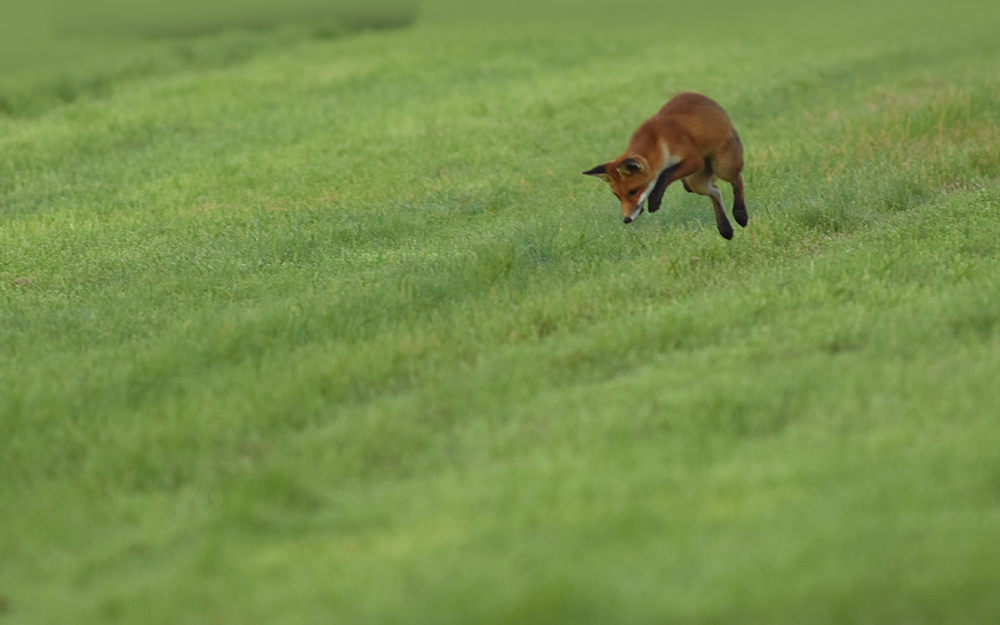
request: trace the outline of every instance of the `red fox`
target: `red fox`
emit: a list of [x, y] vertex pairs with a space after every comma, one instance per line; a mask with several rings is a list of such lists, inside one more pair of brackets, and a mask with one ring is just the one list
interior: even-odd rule
[[656, 115], [642, 123], [633, 135], [624, 154], [614, 160], [583, 173], [604, 179], [621, 202], [624, 223], [630, 223], [641, 215], [646, 199], [650, 214], [659, 209], [664, 191], [669, 184], [680, 179], [686, 191], [711, 197], [718, 229], [723, 238], [732, 239], [733, 230], [726, 215], [721, 192], [715, 184], [716, 179], [725, 180], [732, 185], [734, 195], [733, 216], [741, 227], [748, 223], [741, 172], [743, 168], [743, 149], [740, 139], [727, 114], [719, 104], [706, 96], [694, 93], [682, 93], [668, 101]]

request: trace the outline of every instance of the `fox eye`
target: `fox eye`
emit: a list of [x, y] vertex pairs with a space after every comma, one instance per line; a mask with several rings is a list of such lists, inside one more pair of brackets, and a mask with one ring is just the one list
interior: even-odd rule
[[638, 193], [638, 189], [633, 189], [628, 192], [629, 197], [633, 197]]

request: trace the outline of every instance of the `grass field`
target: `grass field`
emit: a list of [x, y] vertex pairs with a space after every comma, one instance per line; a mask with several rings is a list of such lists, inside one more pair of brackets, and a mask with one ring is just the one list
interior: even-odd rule
[[[963, 0], [945, 12], [923, 4], [737, 5], [701, 21], [670, 5], [605, 16], [597, 3], [541, 9], [530, 22], [515, 3], [491, 10], [430, 2], [410, 27], [349, 34], [296, 25], [178, 39], [88, 41], [51, 70], [0, 74], [0, 623], [547, 623], [997, 623], [1000, 617], [1000, 39], [1000, 6]], [[632, 130], [675, 92], [706, 92], [727, 108], [746, 145], [749, 226], [727, 242], [717, 234], [708, 199], [668, 188], [661, 211], [626, 227], [608, 187], [579, 173], [621, 153]]]

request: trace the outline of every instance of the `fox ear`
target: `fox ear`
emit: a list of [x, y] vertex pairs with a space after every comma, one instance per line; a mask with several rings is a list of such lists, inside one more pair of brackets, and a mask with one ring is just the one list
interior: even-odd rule
[[624, 177], [632, 176], [644, 172], [644, 167], [640, 162], [633, 158], [627, 158], [620, 163], [617, 168], [618, 172]]
[[590, 170], [583, 172], [585, 175], [589, 175], [598, 177], [605, 181], [610, 183], [613, 179], [611, 175], [608, 173], [606, 164], [602, 164]]

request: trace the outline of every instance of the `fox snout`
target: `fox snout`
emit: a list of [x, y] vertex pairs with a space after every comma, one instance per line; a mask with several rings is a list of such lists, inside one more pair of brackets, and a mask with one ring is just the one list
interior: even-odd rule
[[629, 224], [638, 218], [642, 213], [644, 209], [644, 204], [638, 204], [634, 209], [630, 211], [623, 204], [623, 220], [625, 224]]

